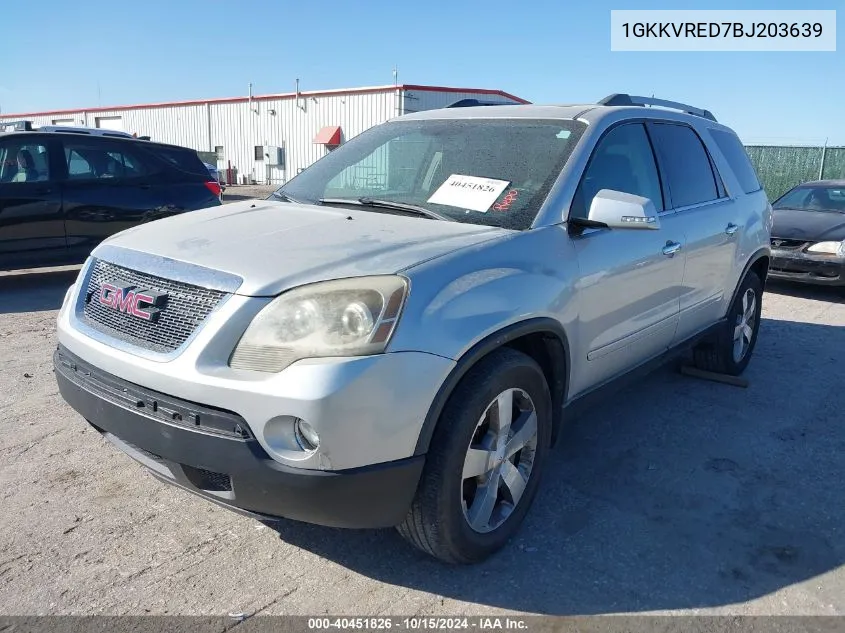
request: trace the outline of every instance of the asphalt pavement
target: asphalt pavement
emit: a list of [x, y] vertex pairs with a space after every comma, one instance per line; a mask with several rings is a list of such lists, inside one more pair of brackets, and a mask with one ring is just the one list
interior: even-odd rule
[[747, 373], [748, 389], [687, 378], [668, 366], [634, 384], [570, 423], [557, 446], [539, 495], [518, 538], [491, 560], [473, 567], [448, 567], [415, 552], [393, 531], [341, 531], [285, 521], [269, 526], [237, 515], [161, 483], [99, 437], [58, 395], [51, 364], [57, 309], [76, 272], [72, 269], [0, 275], [0, 615], [73, 614], [352, 614], [365, 615], [541, 613], [575, 615], [630, 613], [845, 615], [845, 380], [845, 292], [770, 286], [765, 296], [760, 341]]

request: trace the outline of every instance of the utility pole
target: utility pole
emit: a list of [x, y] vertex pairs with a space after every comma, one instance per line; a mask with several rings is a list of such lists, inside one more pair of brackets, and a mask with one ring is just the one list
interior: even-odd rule
[[828, 138], [826, 138], [823, 145], [822, 150], [820, 164], [818, 181], [823, 179], [824, 168], [826, 156], [826, 149], [828, 141]]
[[403, 113], [402, 110], [402, 106], [400, 92], [398, 88], [398, 66], [394, 64], [393, 73], [394, 86], [395, 90], [395, 107], [396, 115], [400, 117]]

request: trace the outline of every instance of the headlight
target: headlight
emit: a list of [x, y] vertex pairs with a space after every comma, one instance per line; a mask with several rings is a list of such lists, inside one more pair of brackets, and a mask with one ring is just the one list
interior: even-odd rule
[[807, 248], [807, 252], [830, 254], [837, 255], [841, 257], [845, 257], [845, 241], [823, 241], [815, 244]]
[[232, 368], [277, 373], [299, 359], [336, 356], [356, 356], [383, 353], [395, 328], [408, 291], [407, 280], [398, 276], [371, 276], [321, 282], [300, 287], [284, 293], [269, 304], [255, 317], [235, 348], [229, 363]]

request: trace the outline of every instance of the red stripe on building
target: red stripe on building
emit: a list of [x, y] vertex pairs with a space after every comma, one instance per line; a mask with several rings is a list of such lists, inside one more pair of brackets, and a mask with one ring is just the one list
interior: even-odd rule
[[[315, 91], [304, 91], [256, 96], [251, 97], [253, 101], [292, 99], [298, 97], [352, 95], [395, 91], [395, 90], [441, 92], [451, 92], [471, 94], [493, 95], [500, 96], [526, 105], [530, 102], [509, 93], [499, 90], [472, 88], [457, 88], [449, 87], [404, 84], [396, 86], [385, 86]], [[2, 119], [83, 113], [95, 113], [168, 107], [223, 104], [248, 102], [250, 97], [228, 97], [154, 103], [87, 108], [79, 108], [7, 114], [2, 114]]]

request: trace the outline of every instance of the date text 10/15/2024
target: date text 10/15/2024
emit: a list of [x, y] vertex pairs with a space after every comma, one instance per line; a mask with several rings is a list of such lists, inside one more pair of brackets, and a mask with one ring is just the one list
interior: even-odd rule
[[431, 630], [469, 630], [488, 631], [511, 630], [528, 630], [528, 625], [525, 619], [508, 617], [415, 617], [333, 617], [309, 618], [307, 626], [309, 630]]

